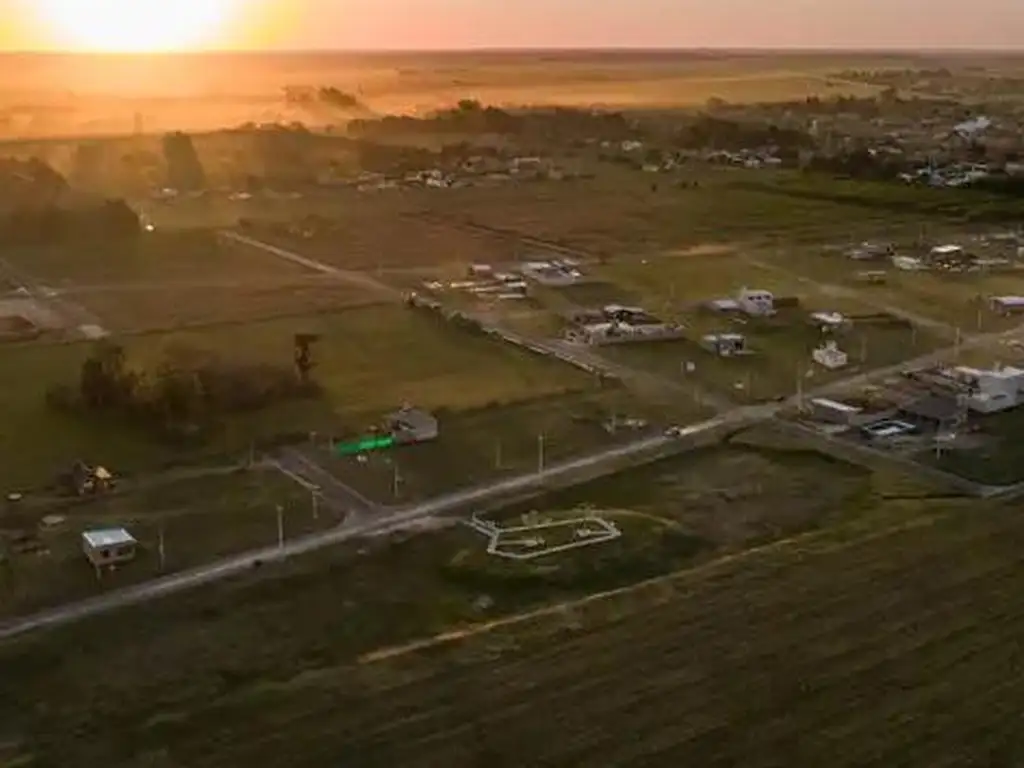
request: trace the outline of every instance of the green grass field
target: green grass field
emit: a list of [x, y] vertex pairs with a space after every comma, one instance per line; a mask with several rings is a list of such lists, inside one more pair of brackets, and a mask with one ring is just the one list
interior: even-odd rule
[[[594, 180], [553, 182], [497, 187], [482, 195], [478, 189], [449, 189], [443, 196], [420, 194], [433, 211], [487, 226], [515, 231], [608, 256], [681, 250], [710, 243], [775, 242], [779, 237], [788, 242], [831, 242], [852, 237], [890, 239], [919, 231], [922, 223], [961, 218], [972, 203], [983, 204], [979, 197], [943, 209], [934, 199], [935, 191], [886, 186], [846, 193], [842, 182], [773, 171], [686, 166], [676, 174], [655, 175], [604, 164]], [[873, 205], [871, 194], [902, 194], [900, 206]], [[676, 180], [699, 182], [699, 187], [677, 188]], [[578, 204], [584, 189], [588, 205]]]
[[[426, 408], [472, 408], [492, 403], [510, 402], [592, 385], [593, 378], [564, 364], [530, 355], [500, 342], [455, 330], [398, 305], [349, 310], [338, 314], [285, 319], [205, 330], [138, 337], [125, 343], [130, 358], [141, 364], [157, 364], [167, 348], [188, 346], [219, 354], [226, 361], [291, 365], [294, 333], [322, 333], [316, 348], [317, 368], [314, 375], [326, 392], [320, 399], [293, 402], [228, 421], [210, 451], [221, 455], [243, 453], [251, 441], [283, 433], [352, 429], [371, 422], [407, 402]], [[95, 419], [78, 419], [48, 411], [43, 396], [51, 385], [76, 383], [80, 364], [92, 347], [86, 344], [11, 348], [6, 354], [7, 364], [0, 373], [0, 408], [7, 426], [0, 437], [3, 453], [10, 458], [4, 478], [9, 487], [44, 483], [59, 469], [78, 457], [122, 471], [149, 467], [175, 457], [173, 450], [148, 441], [136, 430]]]
[[[47, 765], [71, 758], [133, 767], [142, 760], [213, 767], [269, 759], [283, 766], [318, 766], [328, 756], [351, 765], [472, 765], [486, 755], [521, 763], [592, 764], [598, 755], [617, 764], [678, 765], [680, 754], [708, 765], [862, 765], [869, 754], [920, 754], [931, 768], [935, 735], [917, 716], [922, 706], [959, 715], [943, 725], [963, 737], [988, 724], [987, 745], [1008, 744], [1016, 730], [989, 706], [981, 717], [967, 699], [978, 695], [1010, 707], [1020, 696], [1004, 672], [1013, 655], [1013, 600], [1021, 526], [1012, 510], [988, 506], [986, 515], [964, 514], [964, 501], [906, 498], [887, 480], [883, 497], [870, 474], [799, 452], [746, 449], [704, 452], [552, 497], [532, 507], [563, 511], [590, 498], [628, 512], [628, 532], [651, 543], [636, 554], [638, 564], [656, 549], [656, 520], [703, 545], [691, 553], [690, 569], [654, 584], [505, 621], [500, 617], [591, 592], [586, 563], [539, 580], [535, 575], [472, 567], [481, 535], [465, 529], [369, 541], [226, 584], [1, 646], [9, 696], [0, 697], [0, 731], [8, 756]], [[658, 556], [663, 568], [684, 566], [686, 545]], [[631, 571], [613, 557], [604, 569]], [[94, 682], [97, 663], [105, 670], [102, 686]], [[449, 642], [432, 642], [431, 636], [448, 631]], [[402, 644], [418, 637], [425, 642], [403, 651]], [[639, 738], [617, 738], [623, 726]]]
[[[201, 564], [248, 549], [272, 545], [277, 541], [277, 505], [283, 506], [285, 534], [288, 538], [335, 525], [340, 519], [327, 509], [319, 509], [314, 520], [309, 495], [293, 481], [272, 470], [166, 480], [103, 498], [59, 501], [22, 508], [12, 504], [0, 520], [0, 529], [10, 535], [28, 535], [34, 549], [21, 555], [11, 549], [4, 569], [0, 614], [9, 616], [83, 598]], [[106, 527], [125, 527], [140, 543], [136, 560], [98, 578], [82, 553], [80, 536], [83, 531]], [[60, 515], [64, 521], [50, 528], [41, 522], [45, 515]], [[165, 562], [160, 563], [159, 544], [162, 530]]]
[[[636, 438], [664, 427], [667, 412], [658, 405], [646, 402], [620, 387], [608, 385], [504, 404], [440, 412], [441, 436], [437, 441], [367, 455], [362, 462], [353, 457], [331, 457], [323, 445], [308, 450], [346, 482], [385, 503], [408, 502], [501, 476], [533, 472], [541, 461], [550, 464]], [[649, 425], [642, 429], [630, 428], [628, 419], [642, 419]], [[619, 421], [612, 432], [606, 427], [614, 416]], [[696, 409], [690, 409], [691, 420], [702, 414]], [[673, 416], [681, 416], [677, 408]]]
[[71, 244], [63, 247], [13, 249], [5, 253], [5, 258], [40, 282], [53, 287], [134, 283], [166, 284], [176, 281], [224, 280], [257, 277], [286, 279], [300, 277], [307, 273], [302, 268], [269, 255], [228, 244], [218, 240], [213, 231], [198, 229], [159, 231], [142, 234], [135, 243], [107, 244], [100, 248]]

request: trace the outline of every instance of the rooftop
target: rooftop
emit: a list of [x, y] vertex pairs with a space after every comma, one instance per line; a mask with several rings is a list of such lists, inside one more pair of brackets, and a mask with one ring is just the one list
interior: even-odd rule
[[137, 541], [125, 528], [113, 528], [83, 532], [82, 537], [87, 545], [93, 548], [102, 548], [137, 543]]

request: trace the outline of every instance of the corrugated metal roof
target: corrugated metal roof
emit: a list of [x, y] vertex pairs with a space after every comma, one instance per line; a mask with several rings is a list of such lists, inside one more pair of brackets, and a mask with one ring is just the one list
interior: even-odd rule
[[113, 528], [83, 532], [82, 536], [85, 542], [92, 548], [102, 548], [137, 543], [137, 541], [125, 528]]

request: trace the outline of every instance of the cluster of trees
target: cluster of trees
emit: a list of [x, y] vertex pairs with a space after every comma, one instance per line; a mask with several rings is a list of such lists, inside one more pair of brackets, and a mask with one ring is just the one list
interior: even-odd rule
[[511, 112], [492, 106], [485, 106], [475, 100], [462, 100], [455, 107], [439, 111], [427, 117], [396, 116], [352, 121], [348, 126], [349, 134], [360, 137], [386, 137], [422, 134], [451, 134], [474, 135], [487, 134], [541, 137], [551, 140], [568, 140], [581, 137], [614, 140], [630, 138], [635, 134], [635, 128], [621, 113], [565, 108], [533, 109]]
[[284, 88], [284, 98], [286, 103], [293, 106], [307, 107], [326, 106], [339, 110], [352, 111], [360, 111], [365, 109], [363, 103], [354, 95], [332, 86], [313, 87], [292, 85]]
[[54, 245], [69, 241], [118, 240], [137, 236], [141, 231], [140, 216], [123, 200], [108, 200], [74, 195], [66, 179], [46, 163], [38, 159], [23, 160], [0, 158], [0, 244], [35, 245]]
[[679, 130], [675, 136], [675, 145], [682, 149], [709, 149], [731, 151], [771, 146], [783, 150], [796, 150], [813, 147], [816, 143], [811, 135], [799, 130], [781, 127], [771, 124], [731, 120], [703, 114], [693, 122]]
[[77, 386], [60, 385], [47, 393], [47, 403], [55, 409], [127, 420], [169, 440], [201, 439], [211, 434], [225, 416], [235, 413], [256, 411], [279, 402], [318, 395], [320, 387], [310, 378], [314, 363], [311, 348], [315, 335], [296, 335], [293, 365], [248, 365], [228, 364], [213, 355], [185, 347], [170, 350], [159, 364], [151, 368], [131, 364], [123, 347], [110, 341], [101, 341], [82, 364]]
[[167, 171], [167, 182], [169, 187], [182, 191], [198, 191], [206, 188], [207, 184], [206, 174], [190, 135], [182, 132], [173, 132], [165, 135], [162, 141], [162, 148]]

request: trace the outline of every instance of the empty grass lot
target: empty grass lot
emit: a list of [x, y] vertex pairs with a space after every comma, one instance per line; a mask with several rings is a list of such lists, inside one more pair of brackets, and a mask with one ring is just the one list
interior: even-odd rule
[[[272, 470], [240, 471], [228, 474], [159, 482], [99, 499], [55, 501], [49, 506], [11, 507], [0, 521], [0, 529], [8, 534], [27, 534], [43, 550], [20, 553], [10, 548], [0, 613], [9, 616], [83, 598], [253, 548], [271, 545], [277, 540], [277, 505], [284, 509], [285, 536], [292, 537], [338, 524], [339, 518], [327, 509], [319, 509], [314, 520], [309, 495], [293, 481]], [[81, 533], [87, 530], [106, 527], [125, 527], [140, 543], [136, 560], [98, 578], [82, 554]], [[41, 524], [43, 515], [61, 515], [65, 521], [51, 528]], [[165, 558], [161, 565], [158, 552], [162, 530]]]
[[[801, 197], [778, 193], [773, 186], [777, 177], [784, 181], [789, 176], [768, 170], [722, 169], [699, 166], [681, 169], [677, 174], [654, 175], [607, 164], [593, 180], [536, 183], [497, 187], [484, 193], [474, 189], [454, 189], [432, 197], [432, 210], [483, 225], [510, 230], [608, 256], [676, 250], [704, 244], [775, 240], [819, 242], [857, 236], [865, 239], [915, 231], [919, 223], [939, 215], [928, 211], [917, 214], [861, 205], [859, 199], [835, 200], [824, 195]], [[675, 180], [698, 181], [699, 187], [678, 188]], [[588, 204], [579, 204], [583, 194]]]
[[[593, 385], [593, 378], [564, 364], [526, 353], [492, 339], [465, 333], [399, 305], [350, 310], [337, 314], [285, 319], [205, 330], [152, 335], [126, 341], [129, 358], [142, 365], [159, 363], [166, 348], [188, 346], [219, 354], [226, 361], [291, 365], [294, 333], [321, 333], [315, 352], [317, 366], [314, 375], [325, 391], [319, 399], [292, 402], [228, 421], [210, 450], [219, 454], [245, 451], [252, 440], [282, 433], [342, 430], [410, 402], [426, 408], [472, 408], [490, 403], [507, 402]], [[92, 348], [86, 344], [13, 348], [5, 353], [6, 365], [0, 369], [0, 408], [7, 428], [0, 433], [0, 450], [9, 457], [4, 479], [9, 486], [47, 482], [53, 473], [76, 458], [107, 464], [116, 470], [147, 467], [176, 455], [163, 446], [151, 442], [135, 430], [109, 421], [60, 415], [47, 410], [43, 397], [47, 388], [60, 383], [75, 385], [82, 361]]]
[[[653, 430], [664, 428], [662, 408], [638, 401], [635, 394], [608, 384], [606, 388], [548, 395], [519, 402], [440, 412], [441, 436], [437, 441], [367, 455], [361, 462], [352, 457], [331, 457], [323, 447], [306, 449], [318, 453], [318, 461], [369, 496], [385, 503], [407, 502], [498, 477], [535, 471], [540, 460], [550, 464], [636, 438]], [[628, 427], [627, 419], [644, 419], [649, 426], [639, 429]], [[620, 422], [613, 433], [605, 428], [614, 416]], [[396, 470], [401, 480], [396, 488], [394, 481]]]
[[158, 288], [152, 285], [132, 286], [112, 286], [69, 292], [66, 296], [92, 311], [110, 331], [124, 333], [173, 329], [177, 327], [238, 323], [277, 317], [336, 312], [341, 309], [393, 300], [363, 286], [355, 286], [328, 275], [283, 279], [243, 278], [219, 283], [210, 281], [193, 284], [169, 282]]
[[61, 247], [15, 249], [5, 253], [5, 257], [15, 266], [43, 284], [54, 287], [132, 283], [162, 284], [168, 281], [181, 280], [197, 281], [258, 276], [292, 278], [306, 274], [301, 267], [264, 254], [224, 243], [218, 239], [212, 230], [189, 230], [157, 231], [140, 235], [136, 241], [128, 243], [105, 243], [98, 245], [69, 244]]

